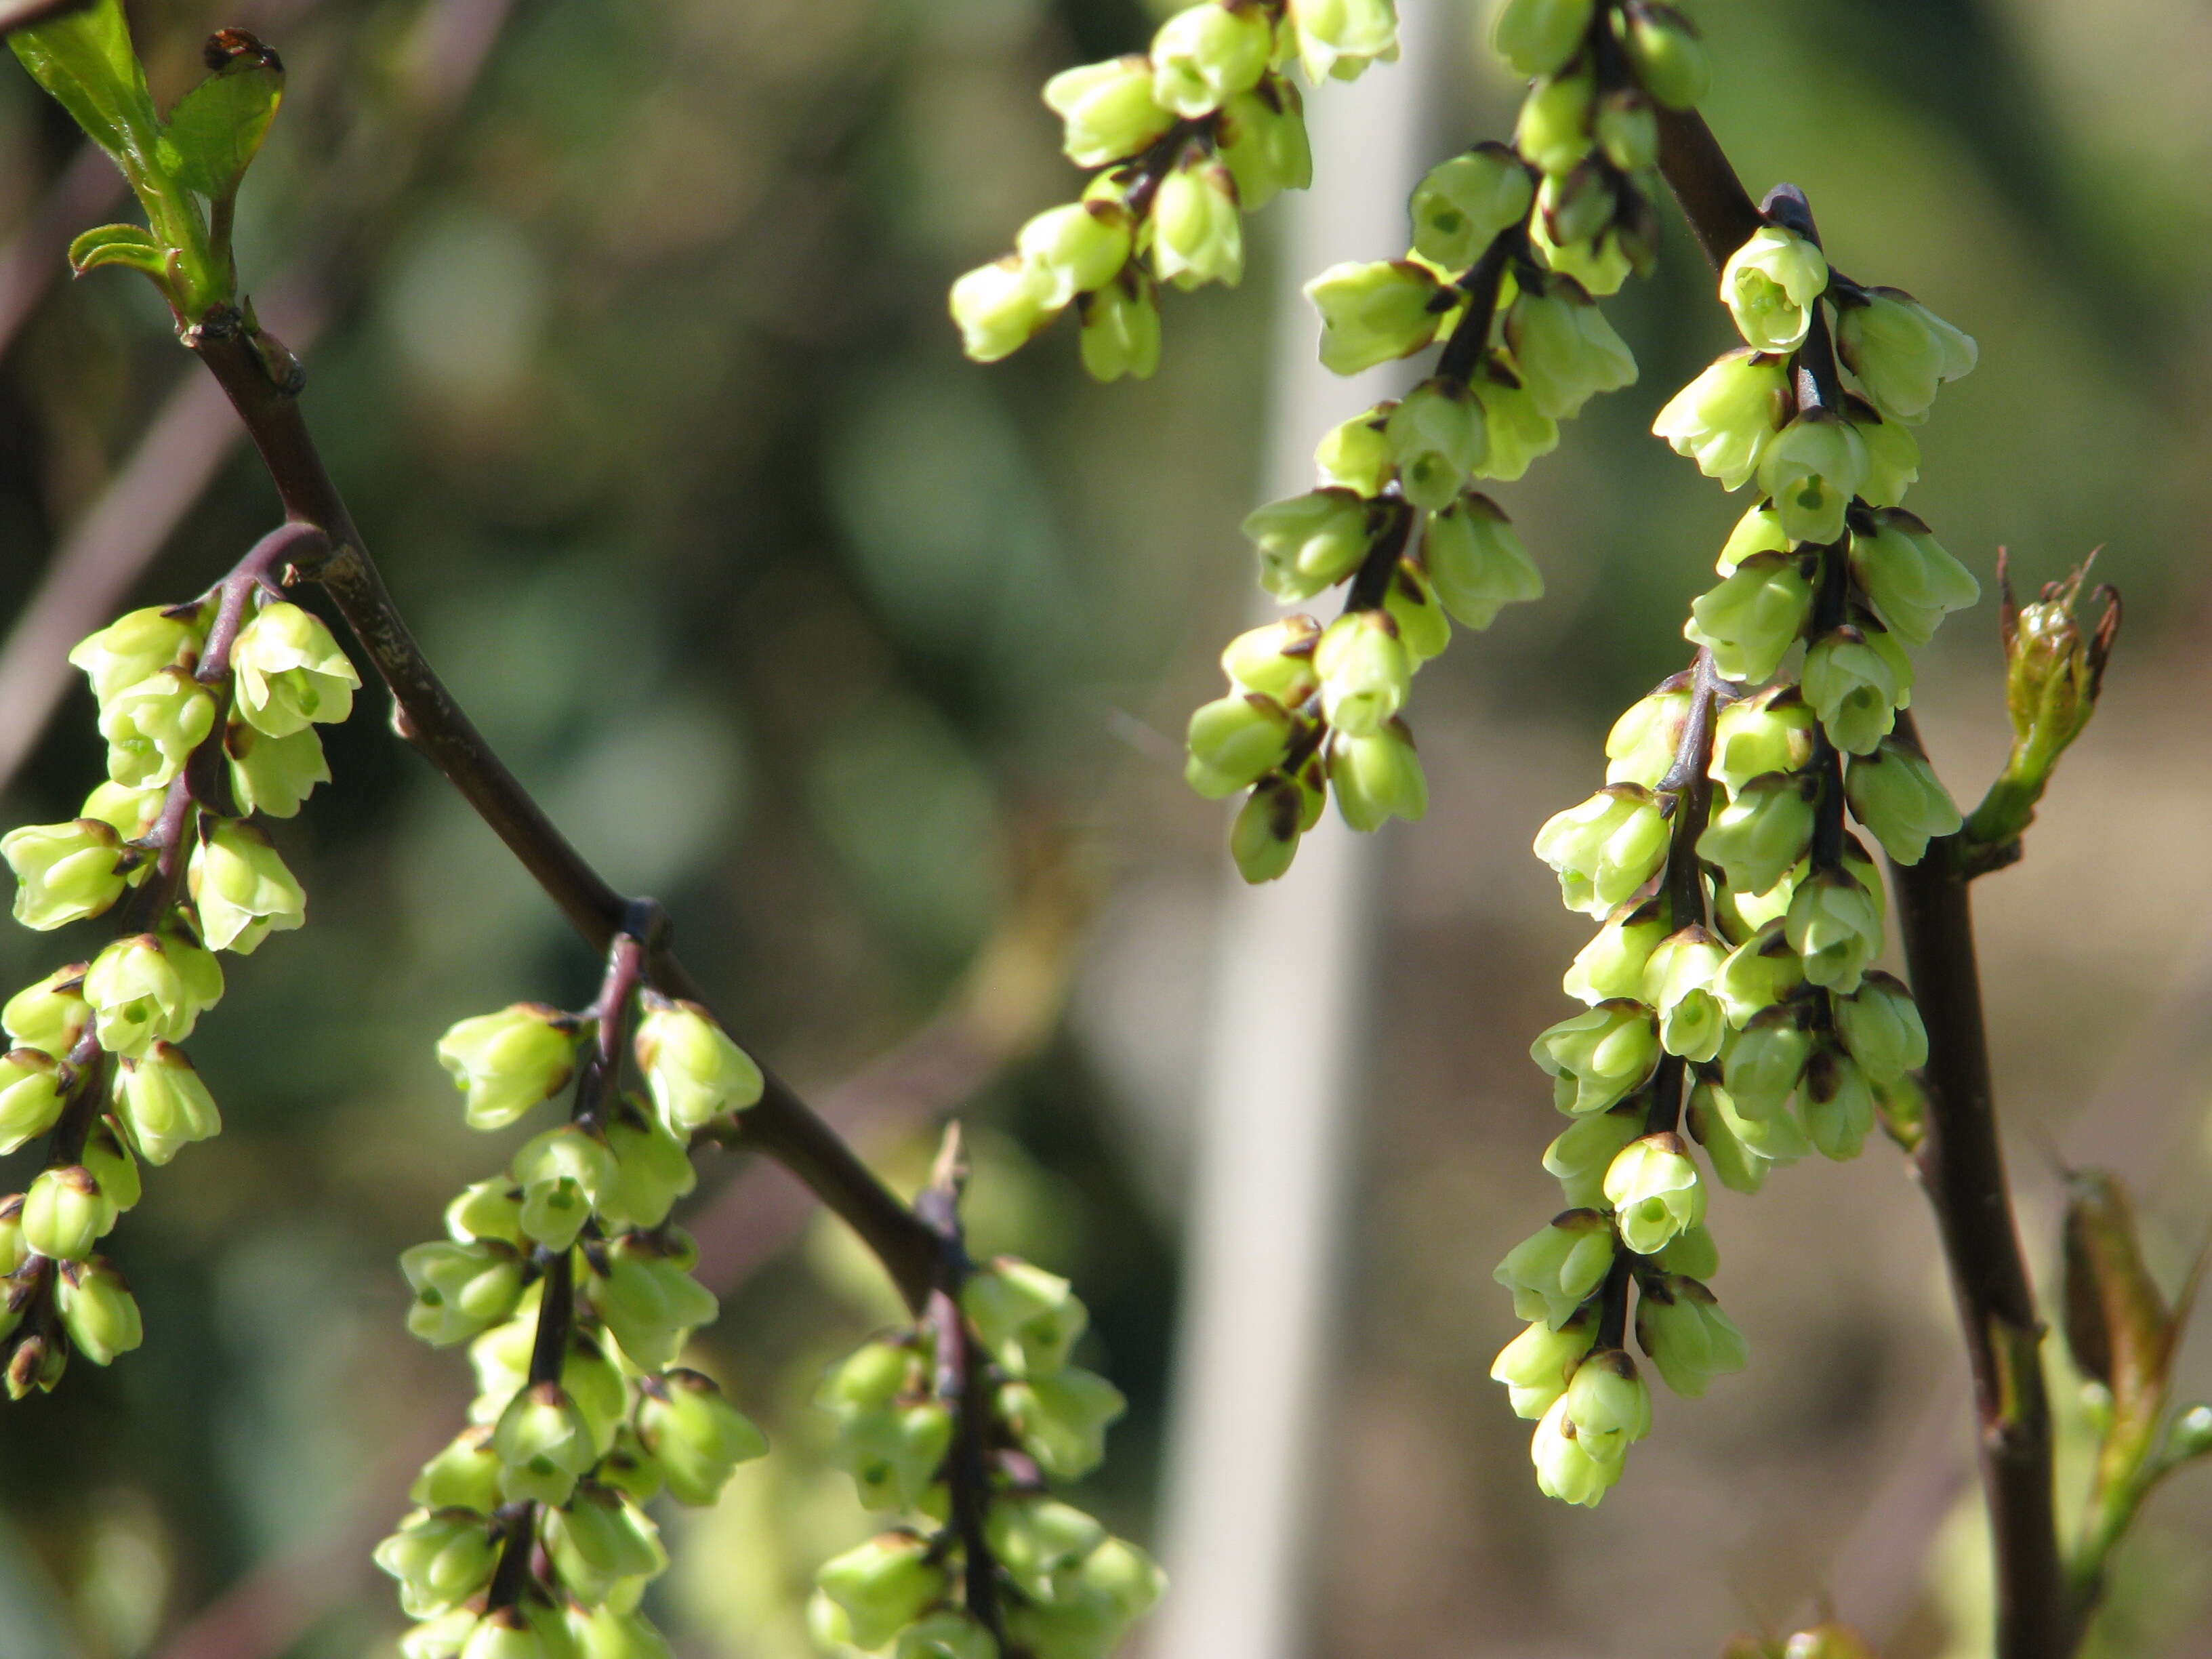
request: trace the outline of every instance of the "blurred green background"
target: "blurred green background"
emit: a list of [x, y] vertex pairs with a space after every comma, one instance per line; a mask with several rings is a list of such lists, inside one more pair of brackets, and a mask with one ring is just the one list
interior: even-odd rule
[[[978, 1127], [977, 1230], [982, 1248], [1017, 1249], [1073, 1275], [1094, 1311], [1096, 1364], [1129, 1393], [1133, 1408], [1090, 1498], [1117, 1529], [1152, 1536], [1210, 920], [1224, 901], [1220, 813], [1182, 788], [1178, 732], [1249, 599], [1249, 554], [1235, 531], [1254, 499], [1267, 416], [1273, 208], [1242, 289], [1169, 305], [1167, 362], [1147, 386], [1092, 386], [1066, 327], [987, 372], [963, 362], [943, 311], [945, 283], [1074, 187], [1036, 88], [1067, 63], [1141, 47], [1151, 24], [1139, 0], [251, 0], [250, 14], [197, 3], [133, 8], [160, 97], [196, 74], [211, 27], [258, 28], [291, 70], [289, 100], [246, 193], [240, 260], [250, 289], [308, 252], [334, 320], [311, 354], [310, 420], [402, 605], [464, 702], [617, 885], [672, 907], [687, 957], [748, 1045], [818, 1095], [861, 1111], [883, 1166], [911, 1183], [933, 1124], [955, 1106]], [[1972, 1651], [1964, 1386], [1931, 1231], [1888, 1147], [1781, 1175], [1757, 1200], [1722, 1198], [1719, 1289], [1751, 1338], [1753, 1369], [1701, 1402], [1664, 1402], [1626, 1483], [1594, 1515], [1535, 1493], [1524, 1431], [1484, 1373], [1514, 1328], [1490, 1269], [1553, 1206], [1535, 1160], [1553, 1128], [1528, 1037], [1564, 1011], [1553, 986], [1583, 927], [1526, 849], [1535, 826], [1598, 778], [1614, 712], [1680, 664], [1679, 619], [1741, 504], [1647, 434], [1666, 395], [1730, 340], [1706, 270], [1677, 225], [1656, 279], [1614, 309], [1644, 367], [1522, 483], [1499, 490], [1552, 585], [1428, 672], [1416, 712], [1435, 805], [1383, 836], [1381, 952], [1341, 1353], [1323, 1462], [1316, 1650], [1328, 1655], [1711, 1654], [1731, 1631], [1831, 1596], [1893, 1637], [1892, 1659]], [[1861, 280], [1909, 288], [1983, 348], [1925, 431], [1913, 506], [1984, 580], [2010, 547], [2033, 582], [2101, 545], [2130, 626], [2101, 719], [2072, 758], [2020, 868], [1984, 889], [1985, 954], [2011, 1149], [2039, 1263], [2049, 1264], [2057, 1170], [2068, 1161], [2119, 1168], [2170, 1283], [2205, 1229], [2212, 1006], [2204, 462], [2212, 337], [2212, 14], [2191, 0], [1705, 0], [1717, 71], [1708, 115], [1754, 191], [1790, 178], [1807, 188], [1837, 264]], [[278, 842], [311, 893], [311, 926], [243, 963], [192, 1047], [228, 1130], [149, 1182], [117, 1242], [149, 1338], [111, 1373], [79, 1364], [53, 1397], [0, 1410], [0, 1659], [198, 1659], [370, 1652], [400, 1627], [365, 1548], [398, 1512], [402, 1472], [457, 1419], [459, 1356], [430, 1354], [403, 1330], [394, 1260], [501, 1152], [462, 1127], [429, 1049], [452, 1020], [518, 998], [584, 1001], [597, 969], [464, 808], [382, 726], [380, 696], [328, 740], [336, 780]], [[890, 1315], [884, 1291], [834, 1231], [796, 1229], [771, 1176], [713, 1212], [728, 1291], [702, 1357], [768, 1425], [779, 1449], [674, 1531], [678, 1563], [657, 1607], [685, 1655], [799, 1659], [798, 1589], [820, 1557], [869, 1530], [805, 1401], [820, 1366]], [[0, 357], [0, 617], [23, 604], [167, 392], [192, 367], [143, 284], [60, 283]], [[2212, 1480], [2158, 1499], [2122, 1563], [2112, 1655], [2212, 1656]], [[1964, 798], [1995, 769], [2004, 740], [1990, 604], [1938, 639], [1915, 699], [1931, 749]], [[273, 520], [263, 477], [236, 459], [143, 574], [135, 602], [197, 592]], [[0, 73], [0, 239], [37, 206], [76, 146], [58, 110]], [[99, 765], [88, 696], [76, 687], [3, 808], [9, 823], [70, 816]], [[1454, 64], [1433, 151], [1499, 134], [1514, 91], [1477, 44], [1478, 18]], [[481, 76], [444, 124], [425, 114], [424, 30], [498, 27]], [[0, 928], [0, 981], [13, 986], [79, 945]], [[2185, 1361], [2194, 1395], [2212, 1391], [2212, 1345]]]

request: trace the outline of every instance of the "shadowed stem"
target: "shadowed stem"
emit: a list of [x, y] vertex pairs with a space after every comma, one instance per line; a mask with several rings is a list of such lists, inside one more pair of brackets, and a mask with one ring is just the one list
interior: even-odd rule
[[[2000, 1147], [1967, 889], [1955, 836], [1932, 842], [1917, 865], [1890, 866], [1909, 977], [1929, 1037], [1927, 1134], [1913, 1165], [1935, 1214], [1950, 1273], [1975, 1393], [1978, 1454], [1990, 1512], [1996, 1581], [1996, 1659], [2065, 1659], [2077, 1646], [2080, 1623], [2069, 1599], [2053, 1507], [2051, 1424], [2039, 1352], [2042, 1330], [2014, 1215]], [[1660, 167], [1708, 258], [1717, 268], [1763, 222], [1702, 117], [1662, 112]], [[1899, 714], [1899, 729], [1911, 733], [1910, 716]]]
[[[319, 528], [332, 549], [320, 562], [302, 562], [300, 574], [325, 588], [395, 700], [394, 727], [448, 779], [594, 950], [604, 953], [624, 927], [631, 905], [586, 861], [495, 753], [424, 658], [373, 562], [307, 428], [295, 396], [273, 383], [235, 316], [210, 318], [190, 342], [235, 408], [278, 490], [288, 520]], [[882, 1262], [910, 1309], [921, 1313], [937, 1275], [944, 1243], [868, 1170], [851, 1148], [783, 1081], [769, 1073], [762, 1099], [742, 1114], [730, 1144], [765, 1154], [785, 1165], [849, 1224]], [[665, 945], [648, 958], [647, 981], [671, 995], [704, 1003], [702, 989]]]

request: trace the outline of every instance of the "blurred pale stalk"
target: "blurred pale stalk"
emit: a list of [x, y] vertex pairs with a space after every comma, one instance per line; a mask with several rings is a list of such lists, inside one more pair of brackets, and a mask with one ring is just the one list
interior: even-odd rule
[[[1170, 1438], [1164, 1540], [1172, 1584], [1150, 1645], [1158, 1659], [1289, 1659], [1310, 1646], [1310, 1547], [1329, 1472], [1330, 1421], [1343, 1410], [1325, 1383], [1334, 1370], [1348, 1196], [1357, 1165], [1351, 1124], [1360, 1101], [1354, 1080], [1367, 1044], [1375, 841], [1347, 831], [1333, 814], [1304, 840], [1291, 872], [1275, 884], [1248, 889], [1227, 866], [1206, 1044]], [[1439, 0], [1401, 0], [1406, 61], [1310, 92], [1306, 104], [1316, 164], [1312, 190], [1285, 196], [1271, 434], [1264, 500], [1313, 488], [1312, 447], [1327, 428], [1409, 382], [1405, 364], [1343, 380], [1319, 366], [1316, 319], [1298, 286], [1332, 262], [1401, 256], [1411, 234], [1404, 204], [1428, 161], [1430, 91], [1460, 52], [1457, 9]], [[1255, 618], [1277, 614], [1262, 600]]]

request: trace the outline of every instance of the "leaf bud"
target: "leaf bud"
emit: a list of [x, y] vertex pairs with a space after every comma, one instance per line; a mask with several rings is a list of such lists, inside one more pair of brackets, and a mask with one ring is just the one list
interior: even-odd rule
[[[1386, 433], [1389, 419], [1399, 404], [1388, 400], [1343, 422], [1324, 434], [1314, 453], [1323, 486], [1339, 488], [1370, 499], [1379, 495], [1392, 476], [1394, 450]], [[1278, 593], [1279, 598], [1305, 597]], [[1351, 565], [1347, 563], [1344, 574], [1350, 574]], [[1319, 592], [1318, 585], [1307, 592]]]
[[1590, 396], [1633, 384], [1638, 373], [1634, 357], [1592, 300], [1571, 277], [1553, 276], [1540, 291], [1524, 290], [1512, 301], [1504, 322], [1505, 337], [1523, 383], [1540, 411], [1547, 416], [1564, 418], [1574, 416]]
[[83, 997], [83, 984], [88, 966], [80, 962], [59, 969], [10, 997], [0, 1009], [0, 1027], [16, 1045], [39, 1049], [58, 1060], [67, 1057], [93, 1021], [92, 1011]]
[[1015, 1376], [1044, 1375], [1061, 1369], [1088, 1323], [1087, 1310], [1066, 1279], [1013, 1256], [1001, 1256], [969, 1275], [960, 1288], [960, 1304], [983, 1346], [1002, 1369]]
[[224, 743], [233, 793], [241, 813], [285, 818], [295, 816], [316, 786], [331, 781], [331, 774], [319, 734], [310, 726], [283, 737], [270, 737], [242, 720], [231, 723], [225, 732]]
[[764, 1092], [765, 1078], [756, 1062], [728, 1036], [707, 1011], [696, 1003], [665, 1000], [648, 994], [634, 1042], [635, 1057], [664, 1125], [674, 1134], [685, 1135], [726, 1112], [740, 1111], [757, 1103]]
[[1652, 429], [1680, 454], [1695, 460], [1701, 471], [1731, 491], [1741, 487], [1757, 471], [1782, 424], [1788, 396], [1788, 375], [1784, 361], [1746, 349], [1723, 355], [1667, 404], [1654, 420]]
[[85, 1261], [65, 1261], [58, 1272], [55, 1303], [62, 1324], [76, 1348], [95, 1364], [106, 1367], [118, 1354], [137, 1349], [143, 1342], [143, 1324], [139, 1310], [121, 1274], [103, 1258], [95, 1256]]
[[1414, 252], [1446, 270], [1461, 270], [1472, 267], [1498, 234], [1525, 221], [1534, 201], [1534, 186], [1527, 166], [1505, 145], [1490, 142], [1431, 167], [1413, 191], [1410, 201]]
[[1728, 1021], [1711, 983], [1725, 959], [1725, 949], [1705, 928], [1694, 924], [1674, 933], [1656, 948], [1648, 962], [1640, 996], [1658, 1015], [1660, 1043], [1664, 1051], [1700, 1064], [1712, 1060], [1718, 1051]]
[[1331, 487], [1264, 506], [1246, 516], [1242, 532], [1260, 549], [1261, 586], [1279, 599], [1292, 603], [1315, 595], [1351, 574], [1365, 556], [1371, 537], [1370, 503], [1351, 489]]
[[1845, 1161], [1857, 1157], [1876, 1120], [1875, 1106], [1866, 1073], [1851, 1056], [1836, 1048], [1823, 1048], [1813, 1054], [1806, 1072], [1800, 1106], [1806, 1134], [1817, 1152], [1832, 1160]]
[[846, 1615], [854, 1645], [867, 1649], [882, 1648], [945, 1595], [950, 1584], [945, 1571], [933, 1558], [927, 1540], [908, 1532], [883, 1534], [824, 1564], [817, 1573], [817, 1585]]
[[1692, 603], [1692, 617], [1683, 629], [1685, 637], [1711, 650], [1716, 668], [1724, 678], [1746, 682], [1763, 681], [1771, 676], [1803, 631], [1813, 609], [1813, 588], [1797, 556], [1776, 553], [1761, 553], [1744, 558], [1729, 575]]
[[478, 1424], [465, 1430], [422, 1468], [408, 1492], [410, 1501], [428, 1510], [463, 1510], [489, 1516], [500, 1504], [499, 1478], [500, 1461], [491, 1446], [492, 1427]]
[[1157, 31], [1152, 44], [1152, 94], [1155, 103], [1186, 118], [1194, 119], [1210, 114], [1231, 95], [1255, 87], [1267, 70], [1274, 46], [1273, 24], [1267, 11], [1258, 5], [1218, 1], [1192, 5], [1170, 16]]
[[1571, 73], [1538, 79], [1525, 98], [1516, 122], [1513, 143], [1522, 156], [1545, 175], [1563, 174], [1573, 169], [1592, 149], [1595, 84], [1588, 74]]
[[1328, 267], [1305, 284], [1304, 291], [1322, 318], [1321, 361], [1331, 372], [1348, 375], [1413, 353], [1433, 343], [1443, 313], [1436, 301], [1449, 290], [1427, 266], [1407, 260], [1367, 263], [1346, 262]]
[[62, 1065], [42, 1049], [18, 1048], [0, 1056], [0, 1155], [15, 1152], [32, 1139], [47, 1133], [59, 1119], [65, 1106]]
[[1716, 716], [1709, 775], [1734, 794], [1741, 793], [1752, 781], [1771, 773], [1794, 774], [1808, 765], [1812, 757], [1814, 717], [1794, 688], [1778, 685], [1729, 704]]
[[1236, 287], [1243, 273], [1244, 250], [1240, 212], [1234, 179], [1227, 167], [1193, 144], [1161, 181], [1152, 204], [1153, 263], [1160, 278], [1188, 290], [1212, 281]]
[[316, 723], [343, 722], [350, 714], [354, 690], [361, 684], [359, 675], [320, 619], [298, 606], [282, 600], [265, 604], [240, 629], [231, 653], [239, 712], [250, 725], [270, 737], [283, 738]]
[[436, 1045], [437, 1058], [467, 1097], [465, 1117], [471, 1127], [487, 1130], [503, 1127], [566, 1085], [574, 1072], [578, 1028], [575, 1020], [543, 1004], [519, 1003], [492, 1014], [465, 1018], [451, 1026]]
[[1565, 908], [1601, 917], [1635, 896], [1663, 867], [1671, 838], [1659, 799], [1648, 790], [1632, 784], [1609, 784], [1582, 803], [1553, 816], [1540, 830], [1533, 844], [1536, 855], [1558, 872]]
[[1653, 950], [1669, 931], [1662, 902], [1656, 898], [1641, 905], [1620, 907], [1608, 918], [1603, 927], [1576, 956], [1562, 981], [1566, 994], [1592, 1006], [1608, 1000], [1638, 998], [1644, 984], [1644, 969]]
[[1620, 1152], [1607, 1171], [1604, 1185], [1605, 1198], [1615, 1210], [1622, 1241], [1639, 1255], [1655, 1255], [1686, 1229], [1702, 1222], [1705, 1206], [1705, 1193], [1695, 1165], [1679, 1134], [1663, 1132], [1641, 1137]]
[[501, 1536], [483, 1514], [470, 1510], [417, 1510], [402, 1520], [398, 1530], [378, 1543], [372, 1556], [377, 1566], [400, 1582], [401, 1603], [410, 1617], [432, 1619], [465, 1601], [489, 1582], [501, 1553]]
[[115, 1112], [141, 1157], [156, 1167], [167, 1164], [185, 1145], [212, 1138], [222, 1129], [219, 1109], [185, 1052], [171, 1044], [156, 1041], [137, 1059], [121, 1059], [114, 1088]]
[[1082, 1564], [1107, 1538], [1106, 1529], [1097, 1519], [1071, 1505], [1045, 1496], [1002, 1497], [990, 1505], [986, 1520], [986, 1539], [994, 1557], [1024, 1595], [1048, 1604], [1065, 1599], [1078, 1589]]
[[1255, 90], [1234, 94], [1224, 100], [1216, 127], [1216, 151], [1235, 180], [1239, 204], [1245, 213], [1257, 212], [1283, 190], [1308, 188], [1312, 178], [1311, 149], [1300, 93], [1288, 80], [1270, 76]]
[[1812, 1053], [1813, 1042], [1795, 1005], [1781, 1004], [1761, 1011], [1723, 1045], [1723, 1083], [1738, 1111], [1748, 1120], [1765, 1121], [1778, 1114], [1796, 1087]]
[[1975, 367], [1978, 351], [1973, 338], [1927, 309], [1905, 291], [1891, 288], [1875, 288], [1844, 297], [1835, 330], [1838, 353], [1884, 416], [1913, 423], [1924, 420], [1941, 383], [1961, 378]]
[[0, 836], [0, 854], [12, 868], [18, 884], [13, 915], [25, 927], [44, 931], [101, 915], [122, 895], [127, 882], [118, 866], [124, 852], [116, 829], [104, 821], [89, 817], [61, 823], [22, 826]]
[[305, 894], [264, 833], [254, 826], [233, 820], [214, 820], [211, 831], [203, 817], [203, 834], [194, 850], [188, 880], [206, 945], [249, 955], [270, 932], [295, 929], [304, 923]]
[[192, 611], [180, 616], [163, 608], [150, 607], [131, 611], [72, 647], [66, 659], [87, 674], [97, 701], [104, 707], [119, 693], [168, 668], [193, 660], [206, 635], [204, 614]]
[[1130, 55], [1109, 61], [1074, 67], [1054, 75], [1043, 86], [1042, 100], [1065, 121], [1063, 151], [1079, 167], [1099, 167], [1139, 152], [1165, 133], [1175, 124], [1175, 114], [1155, 100], [1153, 66], [1142, 55]]
[[1482, 407], [1466, 383], [1433, 377], [1415, 386], [1389, 415], [1383, 433], [1406, 499], [1417, 506], [1439, 511], [1455, 501], [1487, 453]]
[[1614, 26], [1638, 82], [1660, 104], [1672, 110], [1688, 110], [1704, 99], [1711, 85], [1711, 68], [1702, 43], [1687, 19], [1670, 6], [1644, 0], [1632, 0], [1614, 16]]
[[1558, 1330], [1565, 1326], [1577, 1310], [1602, 1285], [1613, 1265], [1617, 1241], [1611, 1219], [1592, 1208], [1565, 1212], [1512, 1249], [1493, 1272], [1493, 1278], [1512, 1293], [1516, 1316]]
[[1855, 530], [1850, 541], [1850, 560], [1852, 574], [1894, 635], [1913, 646], [1925, 646], [1948, 613], [1972, 605], [1979, 597], [1978, 583], [1966, 567], [1936, 542], [1924, 523], [1911, 514], [1893, 508], [1875, 514], [1872, 531]]
[[1633, 1103], [1579, 1117], [1549, 1144], [1542, 1158], [1543, 1167], [1560, 1182], [1566, 1203], [1573, 1208], [1596, 1208], [1604, 1203], [1606, 1174], [1620, 1152], [1643, 1133], [1643, 1113]]
[[1078, 306], [1081, 324], [1080, 356], [1087, 374], [1102, 383], [1110, 383], [1127, 375], [1140, 380], [1150, 379], [1158, 368], [1161, 349], [1161, 323], [1154, 283], [1141, 273], [1127, 268], [1121, 276], [1095, 291], [1079, 296]]
[[1815, 786], [1803, 776], [1771, 773], [1748, 780], [1715, 815], [1699, 837], [1697, 848], [1700, 858], [1722, 867], [1730, 887], [1747, 895], [1765, 894], [1784, 878], [1805, 854], [1811, 839], [1815, 813], [1810, 797]]
[[1720, 276], [1720, 294], [1746, 343], [1757, 351], [1786, 354], [1795, 350], [1806, 338], [1817, 301], [1829, 285], [1829, 267], [1819, 246], [1785, 226], [1769, 224], [1759, 228], [1729, 256]]
[[525, 1387], [506, 1407], [495, 1426], [492, 1445], [501, 1462], [500, 1488], [507, 1502], [529, 1501], [556, 1505], [568, 1502], [579, 1477], [592, 1467], [599, 1455], [591, 1427], [580, 1408], [558, 1382], [544, 1382]]
[[1429, 518], [1419, 556], [1433, 592], [1449, 614], [1471, 629], [1486, 629], [1504, 605], [1539, 599], [1544, 592], [1543, 580], [1505, 514], [1486, 495], [1468, 492]]
[[1048, 1476], [1068, 1480], [1079, 1480], [1103, 1462], [1106, 1429], [1126, 1410], [1126, 1401], [1110, 1382], [1091, 1371], [1071, 1366], [1053, 1373], [1007, 1382], [1000, 1389], [996, 1405], [1022, 1447]]
[[1402, 720], [1395, 720], [1373, 735], [1332, 734], [1327, 753], [1328, 775], [1341, 816], [1350, 827], [1359, 831], [1376, 830], [1393, 816], [1416, 822], [1425, 814], [1428, 800], [1426, 781], [1409, 730]]
[[113, 1227], [119, 1208], [105, 1196], [90, 1171], [81, 1164], [46, 1168], [34, 1177], [23, 1198], [20, 1222], [23, 1242], [40, 1255], [63, 1261], [82, 1261], [90, 1256], [97, 1240]]
[[134, 789], [165, 787], [178, 775], [190, 755], [213, 729], [216, 708], [212, 695], [182, 668], [167, 668], [118, 691], [100, 706], [100, 731], [108, 744], [107, 768], [112, 781]]

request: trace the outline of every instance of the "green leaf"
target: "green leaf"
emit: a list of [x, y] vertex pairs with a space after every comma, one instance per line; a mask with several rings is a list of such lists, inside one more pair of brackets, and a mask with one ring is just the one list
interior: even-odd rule
[[71, 241], [68, 257], [74, 272], [79, 276], [104, 265], [123, 265], [143, 271], [159, 282], [165, 282], [168, 275], [166, 252], [145, 228], [131, 225], [111, 224], [86, 231]]
[[131, 169], [144, 163], [143, 141], [158, 125], [143, 74], [134, 52], [119, 0], [94, 0], [93, 3], [9, 33], [8, 41], [33, 77], [64, 106], [86, 133]]
[[158, 149], [164, 167], [179, 183], [214, 200], [231, 197], [259, 149], [282, 100], [284, 72], [279, 57], [254, 37], [240, 30], [223, 30], [210, 39], [204, 55], [214, 72], [178, 101], [161, 135]]

